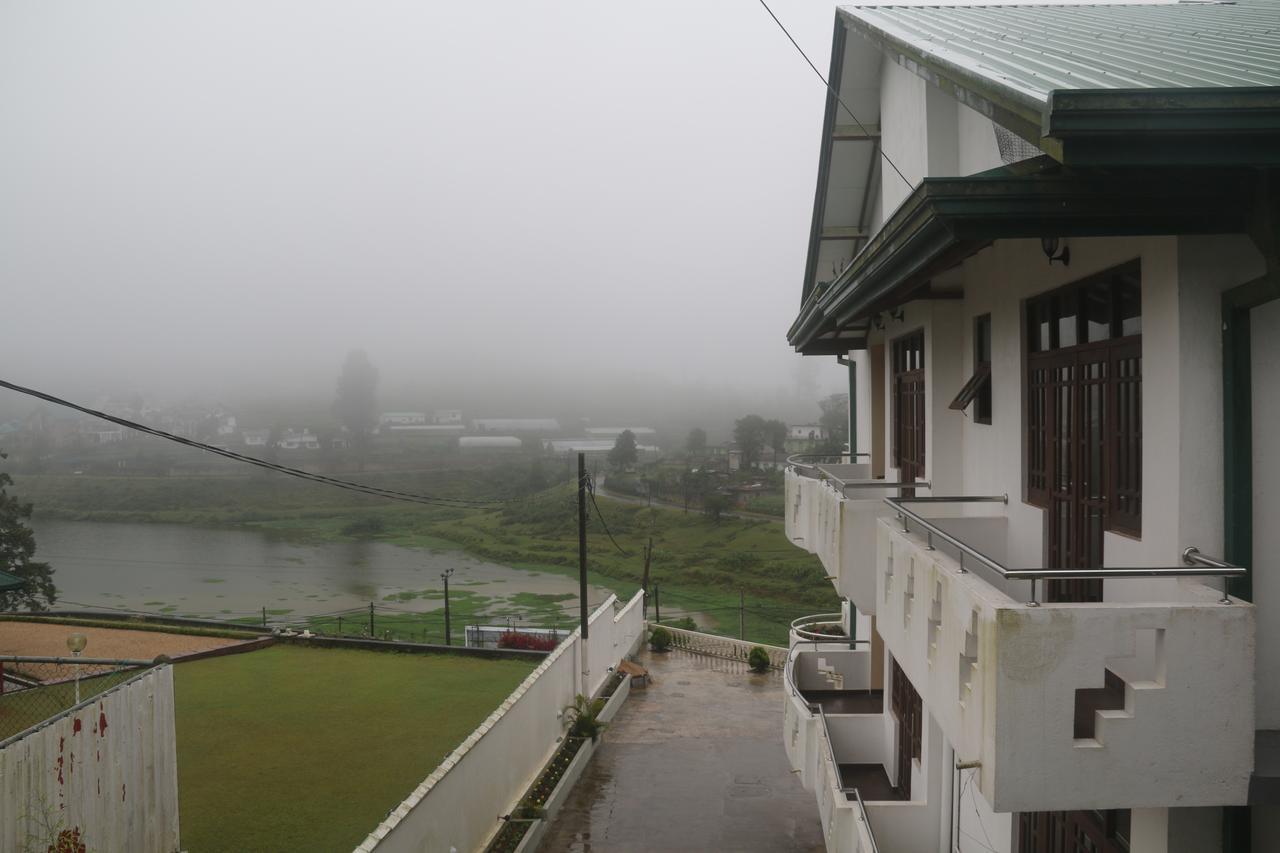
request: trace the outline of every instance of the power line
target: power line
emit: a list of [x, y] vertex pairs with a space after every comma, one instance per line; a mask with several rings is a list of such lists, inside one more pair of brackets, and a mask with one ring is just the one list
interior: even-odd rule
[[594, 480], [587, 479], [589, 487], [588, 492], [592, 505], [601, 523], [606, 534], [617, 550], [621, 554], [625, 557], [631, 557], [632, 555], [624, 550], [618, 543], [612, 534], [605, 519], [601, 512], [595, 499]]
[[0, 388], [5, 388], [146, 434], [226, 458], [297, 478], [373, 496], [414, 503], [453, 508], [476, 508], [530, 501], [532, 496], [504, 499], [483, 499], [451, 498], [418, 494], [382, 488], [315, 474], [242, 454], [92, 409], [52, 395], [0, 379]]
[[[809, 66], [822, 82], [826, 88], [864, 134], [870, 138], [871, 134], [841, 98], [839, 94], [823, 74], [819, 70], [769, 6], [765, 0], [759, 0], [760, 3]], [[881, 156], [907, 185], [908, 189], [912, 190], [913, 186], [884, 150], [882, 145], [877, 147]]]

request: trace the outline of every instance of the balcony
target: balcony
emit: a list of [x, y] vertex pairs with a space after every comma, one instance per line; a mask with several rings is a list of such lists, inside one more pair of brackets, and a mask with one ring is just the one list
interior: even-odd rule
[[[817, 797], [828, 853], [863, 853], [876, 850], [877, 839], [885, 850], [925, 850], [933, 839], [929, 832], [935, 825], [924, 799], [908, 800], [895, 788], [894, 741], [897, 720], [884, 712], [884, 693], [867, 689], [865, 679], [855, 687], [849, 685], [862, 671], [866, 657], [855, 651], [808, 651], [793, 648], [785, 671], [787, 688], [784, 722], [784, 743], [789, 760], [805, 787]], [[913, 790], [924, 792], [925, 786], [913, 778]], [[839, 673], [844, 684], [832, 676]]]
[[[785, 532], [792, 543], [818, 556], [839, 594], [855, 602], [862, 614], [875, 614], [875, 555], [873, 545], [877, 520], [894, 514], [884, 503], [883, 498], [899, 494], [900, 484], [869, 478], [869, 466], [862, 464], [802, 464], [793, 456], [785, 476]], [[929, 484], [921, 483], [916, 486], [924, 489]]]
[[[1236, 573], [1239, 569], [1199, 558], [1210, 565], [1062, 572], [1040, 569], [1009, 569], [1003, 561], [1020, 546], [1002, 499], [928, 498], [885, 501], [900, 516], [879, 520], [875, 547], [877, 631], [914, 685], [961, 761], [979, 763], [979, 790], [1001, 812], [1244, 804], [1253, 760], [1254, 608], [1199, 582], [1195, 576]], [[1106, 576], [1108, 600], [1100, 603], [1045, 604], [1037, 602], [1039, 588], [1048, 577]]]

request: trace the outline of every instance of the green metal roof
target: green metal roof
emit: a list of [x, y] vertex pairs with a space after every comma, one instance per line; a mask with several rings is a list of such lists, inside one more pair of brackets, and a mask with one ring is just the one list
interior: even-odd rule
[[0, 592], [2, 592], [21, 587], [25, 582], [22, 578], [4, 571], [0, 571]]
[[1135, 89], [1279, 86], [1280, 82], [1280, 2], [1276, 0], [1242, 0], [1236, 3], [1200, 2], [1140, 2], [1088, 4], [1048, 3], [967, 5], [953, 2], [842, 6], [839, 11], [859, 29], [868, 29], [991, 82], [1016, 100], [1045, 108], [1054, 89]]

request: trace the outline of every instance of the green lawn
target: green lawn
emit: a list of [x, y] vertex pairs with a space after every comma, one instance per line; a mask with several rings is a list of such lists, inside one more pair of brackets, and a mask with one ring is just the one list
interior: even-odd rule
[[526, 662], [445, 655], [408, 655], [383, 652], [276, 646], [260, 651], [180, 664], [175, 669], [182, 846], [193, 853], [216, 851], [347, 851], [354, 847], [506, 698], [534, 667]]

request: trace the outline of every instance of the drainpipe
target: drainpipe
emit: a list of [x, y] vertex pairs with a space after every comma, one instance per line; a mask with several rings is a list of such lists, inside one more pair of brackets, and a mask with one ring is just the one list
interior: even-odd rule
[[848, 369], [848, 427], [850, 458], [851, 463], [856, 462], [857, 442], [857, 392], [856, 363], [851, 359], [837, 355], [837, 362]]

